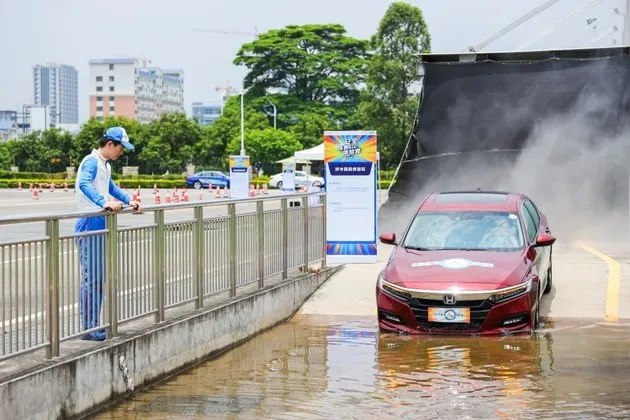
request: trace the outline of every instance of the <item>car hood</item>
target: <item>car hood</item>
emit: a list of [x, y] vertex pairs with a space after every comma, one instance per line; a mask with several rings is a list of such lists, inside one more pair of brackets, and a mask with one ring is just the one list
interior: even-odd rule
[[527, 257], [525, 251], [510, 252], [466, 251], [416, 251], [397, 247], [393, 253], [385, 271], [385, 277], [387, 281], [400, 286], [414, 289], [429, 290], [448, 290], [454, 288], [473, 291], [478, 290], [493, 290], [516, 285], [522, 282], [532, 263]]

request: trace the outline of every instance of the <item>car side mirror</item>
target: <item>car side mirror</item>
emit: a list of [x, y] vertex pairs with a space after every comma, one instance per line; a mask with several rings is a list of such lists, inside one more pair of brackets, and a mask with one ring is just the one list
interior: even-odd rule
[[396, 237], [395, 233], [384, 233], [379, 236], [380, 241], [385, 244], [396, 244]]
[[549, 246], [554, 244], [557, 238], [549, 234], [539, 234], [536, 239], [535, 247], [540, 247]]

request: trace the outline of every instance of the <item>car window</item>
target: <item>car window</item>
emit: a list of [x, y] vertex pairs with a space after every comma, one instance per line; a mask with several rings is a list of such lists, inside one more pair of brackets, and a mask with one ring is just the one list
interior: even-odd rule
[[540, 216], [536, 208], [533, 203], [529, 200], [526, 200], [524, 204], [527, 209], [532, 217], [534, 221], [537, 228], [539, 227], [540, 221]]
[[537, 234], [538, 228], [534, 220], [529, 212], [526, 207], [522, 204], [522, 211], [526, 226], [527, 230], [528, 237], [530, 242], [534, 242]]
[[422, 248], [437, 250], [478, 250], [501, 251], [514, 251], [520, 249], [524, 246], [524, 240], [518, 216], [513, 213], [505, 212], [463, 211], [447, 211], [443, 212], [418, 212], [403, 242], [403, 247]]
[[295, 172], [296, 176], [301, 177], [306, 177], [306, 173], [305, 172], [297, 171]]

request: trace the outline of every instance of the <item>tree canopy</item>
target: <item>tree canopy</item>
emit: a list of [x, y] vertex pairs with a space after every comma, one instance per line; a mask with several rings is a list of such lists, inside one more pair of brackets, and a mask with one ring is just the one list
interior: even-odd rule
[[[394, 2], [389, 6], [370, 40], [357, 39], [348, 35], [345, 28], [338, 24], [289, 25], [283, 28], [270, 30], [240, 48], [233, 62], [248, 69], [242, 84], [246, 90], [244, 101], [245, 147], [253, 163], [262, 166], [266, 173], [280, 169], [276, 161], [291, 156], [294, 151], [319, 145], [325, 130], [376, 130], [382, 166], [392, 168], [399, 162], [412, 128], [419, 101], [417, 85], [422, 81], [418, 71], [418, 54], [430, 51], [431, 41], [428, 27], [419, 8], [402, 2]], [[123, 117], [107, 117], [102, 120], [90, 119], [76, 136], [54, 129], [31, 133], [16, 140], [0, 143], [0, 171], [14, 165], [26, 171], [57, 172], [78, 164], [96, 145], [107, 128], [116, 125], [124, 126], [137, 149], [113, 164], [117, 172], [122, 165], [139, 166], [142, 174], [182, 173], [189, 163], [200, 169], [227, 169], [227, 156], [240, 153], [241, 114], [240, 95], [230, 97], [223, 107], [222, 114], [212, 125], [201, 127], [195, 121], [182, 114], [167, 114], [152, 122], [143, 124]], [[275, 131], [273, 106], [277, 109]]]

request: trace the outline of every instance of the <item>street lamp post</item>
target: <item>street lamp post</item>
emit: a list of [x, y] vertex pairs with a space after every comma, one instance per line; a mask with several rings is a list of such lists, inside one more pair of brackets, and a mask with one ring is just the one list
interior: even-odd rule
[[244, 137], [244, 94], [243, 90], [240, 91], [241, 99], [241, 152], [241, 156], [245, 156]]
[[274, 125], [274, 129], [276, 129], [277, 111], [277, 109], [275, 105], [270, 101], [269, 100], [269, 104], [273, 107], [274, 112], [273, 110]]

